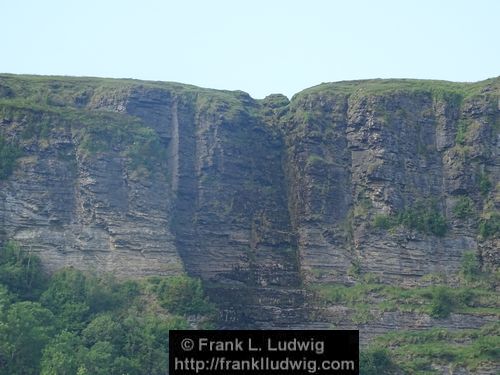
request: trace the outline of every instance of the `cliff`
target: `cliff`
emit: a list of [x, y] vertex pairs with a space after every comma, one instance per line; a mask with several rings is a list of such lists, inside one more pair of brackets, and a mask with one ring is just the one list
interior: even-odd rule
[[[475, 84], [455, 84], [443, 82], [406, 81], [380, 81], [352, 82], [321, 85], [298, 94], [290, 104], [290, 117], [285, 120], [286, 166], [289, 182], [290, 210], [295, 232], [298, 236], [298, 251], [301, 255], [303, 270], [310, 271], [310, 277], [321, 280], [350, 281], [346, 270], [353, 265], [362, 273], [370, 272], [389, 282], [412, 283], [428, 273], [456, 274], [463, 254], [468, 250], [476, 251], [485, 266], [496, 268], [499, 260], [498, 223], [499, 139], [499, 79]], [[484, 231], [485, 226], [498, 228], [494, 231]]]
[[422, 329], [434, 326], [477, 329], [498, 318], [496, 313], [452, 316], [440, 323], [419, 312], [372, 311], [373, 323], [355, 321], [345, 304], [317, 306], [310, 286], [355, 285], [368, 278], [382, 285], [426, 286], [432, 277], [439, 277], [451, 285], [458, 283], [464, 255], [473, 251], [483, 271], [496, 272], [499, 264], [499, 180], [500, 78], [475, 83], [405, 80], [373, 80], [324, 84], [305, 90], [290, 100], [278, 94], [256, 101], [245, 93], [213, 90], [172, 83], [83, 78], [0, 75], [0, 117], [2, 164], [0, 187], [0, 240], [15, 239], [25, 249], [39, 254], [48, 272], [66, 266], [100, 272], [108, 271], [124, 277], [186, 273], [202, 278], [214, 301], [221, 307], [221, 327], [330, 327], [333, 321], [339, 328], [363, 325], [366, 339], [395, 328]]

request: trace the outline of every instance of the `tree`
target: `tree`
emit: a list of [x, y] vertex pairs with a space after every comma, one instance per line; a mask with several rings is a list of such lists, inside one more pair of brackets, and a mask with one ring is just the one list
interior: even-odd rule
[[0, 320], [11, 304], [12, 302], [12, 297], [8, 290], [4, 285], [0, 284]]
[[79, 270], [71, 269], [64, 269], [54, 274], [49, 283], [48, 287], [42, 295], [40, 299], [41, 303], [52, 311], [57, 316], [60, 327], [73, 331], [81, 330], [84, 326], [89, 315], [89, 307], [86, 301], [86, 276]]
[[132, 360], [134, 364], [138, 364], [144, 373], [151, 375], [163, 375], [168, 367], [168, 346], [169, 330], [176, 329], [188, 329], [188, 323], [184, 318], [178, 317], [167, 318], [152, 315], [140, 316], [134, 313], [132, 313], [123, 320], [123, 327], [125, 336], [122, 351], [122, 355]]
[[113, 351], [113, 347], [111, 343], [103, 341], [100, 341], [93, 345], [88, 351], [85, 356], [84, 361], [84, 367], [89, 374], [96, 375], [108, 375], [113, 373], [112, 368], [113, 360], [112, 355]]
[[43, 286], [44, 280], [40, 259], [36, 256], [28, 252], [22, 251], [18, 245], [13, 242], [8, 242], [0, 251], [0, 283], [4, 284], [12, 292], [19, 295], [23, 299], [33, 299], [38, 297], [40, 290]]
[[5, 364], [1, 370], [0, 374], [9, 374], [30, 375], [39, 373], [39, 362], [42, 355], [42, 350], [50, 339], [54, 332], [53, 324], [54, 322], [54, 317], [51, 311], [43, 307], [37, 302], [24, 301], [15, 303], [9, 308], [4, 321], [0, 325], [0, 361]]
[[72, 332], [64, 331], [56, 337], [47, 345], [43, 351], [43, 356], [41, 360], [41, 375], [72, 375], [77, 373], [79, 367], [82, 365], [83, 359], [86, 353], [86, 348], [83, 346], [81, 338]]
[[86, 345], [91, 346], [100, 341], [106, 341], [111, 343], [120, 345], [123, 341], [123, 330], [120, 324], [114, 321], [112, 314], [106, 313], [108, 314], [102, 314], [93, 319], [82, 332], [83, 338]]
[[156, 288], [156, 292], [163, 307], [176, 314], [207, 314], [213, 311], [213, 307], [204, 296], [204, 295], [200, 279], [193, 279], [186, 276], [174, 276], [161, 280]]

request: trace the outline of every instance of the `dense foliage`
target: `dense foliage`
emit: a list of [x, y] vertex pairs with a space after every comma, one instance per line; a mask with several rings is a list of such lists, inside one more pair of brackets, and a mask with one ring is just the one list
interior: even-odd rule
[[90, 275], [71, 268], [61, 270], [49, 278], [43, 276], [38, 258], [9, 243], [0, 252], [0, 375], [24, 375], [39, 374], [46, 375], [71, 374], [114, 375], [165, 374], [168, 364], [168, 332], [172, 329], [189, 329], [187, 317], [194, 318], [199, 327], [207, 327], [213, 319], [214, 308], [204, 296], [200, 281], [183, 276], [163, 277], [139, 281], [118, 281], [109, 276], [99, 277]]
[[402, 225], [410, 229], [413, 229], [423, 233], [436, 235], [437, 236], [445, 236], [447, 229], [447, 225], [445, 217], [441, 213], [434, 201], [417, 201], [416, 203], [395, 215], [378, 215], [373, 219], [373, 224], [376, 228], [389, 229], [398, 225]]

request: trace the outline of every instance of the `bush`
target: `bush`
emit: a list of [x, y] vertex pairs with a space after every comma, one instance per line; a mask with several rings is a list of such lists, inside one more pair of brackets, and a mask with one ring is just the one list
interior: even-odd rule
[[432, 296], [431, 309], [430, 315], [435, 318], [447, 318], [453, 310], [454, 304], [454, 297], [450, 290], [443, 286], [436, 286], [432, 292]]
[[476, 349], [477, 353], [484, 357], [497, 362], [500, 357], [500, 336], [496, 335], [497, 336], [486, 336], [480, 337], [477, 341], [473, 343], [474, 349]]
[[482, 172], [483, 173], [480, 173], [478, 177], [479, 183], [479, 189], [481, 193], [483, 196], [488, 194], [492, 187], [492, 184], [486, 173]]
[[487, 238], [497, 236], [500, 231], [500, 214], [495, 212], [488, 218], [483, 219], [480, 221], [479, 228], [479, 233], [481, 237], [485, 239]]
[[213, 307], [204, 296], [204, 295], [200, 279], [193, 279], [186, 276], [175, 276], [163, 279], [162, 279], [157, 286], [155, 291], [163, 307], [176, 314], [203, 314], [210, 313]]
[[359, 259], [357, 258], [353, 260], [351, 265], [348, 271], [348, 275], [352, 277], [356, 277], [360, 276], [361, 272], [361, 263]]
[[388, 215], [376, 215], [374, 218], [373, 222], [373, 226], [376, 228], [385, 229], [389, 229], [394, 226], [398, 224], [396, 219]]
[[7, 142], [4, 137], [0, 136], [0, 180], [5, 180], [10, 176], [13, 171], [15, 164], [16, 160], [21, 156], [21, 150], [15, 145]]
[[149, 171], [154, 171], [157, 166], [161, 166], [166, 167], [165, 161], [168, 159], [166, 152], [166, 147], [161, 142], [160, 138], [152, 129], [146, 128], [140, 132], [138, 131], [134, 135], [136, 139], [134, 141], [128, 148], [125, 154], [129, 159], [129, 164], [132, 170], [137, 170], [142, 167]]
[[437, 236], [442, 236], [446, 233], [447, 227], [445, 219], [438, 210], [437, 205], [433, 202], [417, 202], [414, 206], [407, 209], [405, 211], [398, 215], [398, 222], [409, 228], [418, 230], [418, 231], [429, 234], [433, 234]]
[[360, 353], [360, 360], [359, 373], [363, 375], [377, 375], [390, 374], [394, 366], [387, 350], [378, 348], [376, 349], [369, 349]]
[[465, 145], [467, 132], [468, 128], [468, 124], [465, 122], [462, 121], [458, 123], [457, 132], [455, 137], [455, 141], [456, 143], [461, 145]]
[[460, 272], [463, 278], [467, 281], [472, 281], [478, 277], [480, 273], [480, 265], [477, 258], [475, 252], [471, 251], [464, 253], [462, 259]]
[[457, 218], [464, 219], [470, 218], [474, 218], [475, 216], [474, 203], [469, 197], [465, 196], [460, 196], [457, 202], [453, 208], [453, 212]]
[[392, 216], [384, 215], [376, 215], [373, 221], [374, 228], [389, 229], [398, 225], [402, 225], [410, 229], [414, 229], [423, 233], [436, 235], [437, 236], [445, 236], [447, 229], [446, 221], [439, 211], [435, 202], [431, 201], [420, 201], [396, 215]]

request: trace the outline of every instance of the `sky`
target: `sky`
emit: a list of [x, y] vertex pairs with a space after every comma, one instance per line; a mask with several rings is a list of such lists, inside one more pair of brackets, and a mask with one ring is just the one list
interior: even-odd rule
[[246, 91], [255, 98], [262, 98], [272, 93], [281, 93], [290, 97], [301, 90], [324, 82], [376, 78], [414, 78], [459, 81], [475, 81], [500, 76], [500, 0], [421, 0], [417, 1], [305, 0], [175, 0], [135, 0], [0, 0], [0, 73], [7, 73], [109, 77], [182, 82], [210, 88]]

